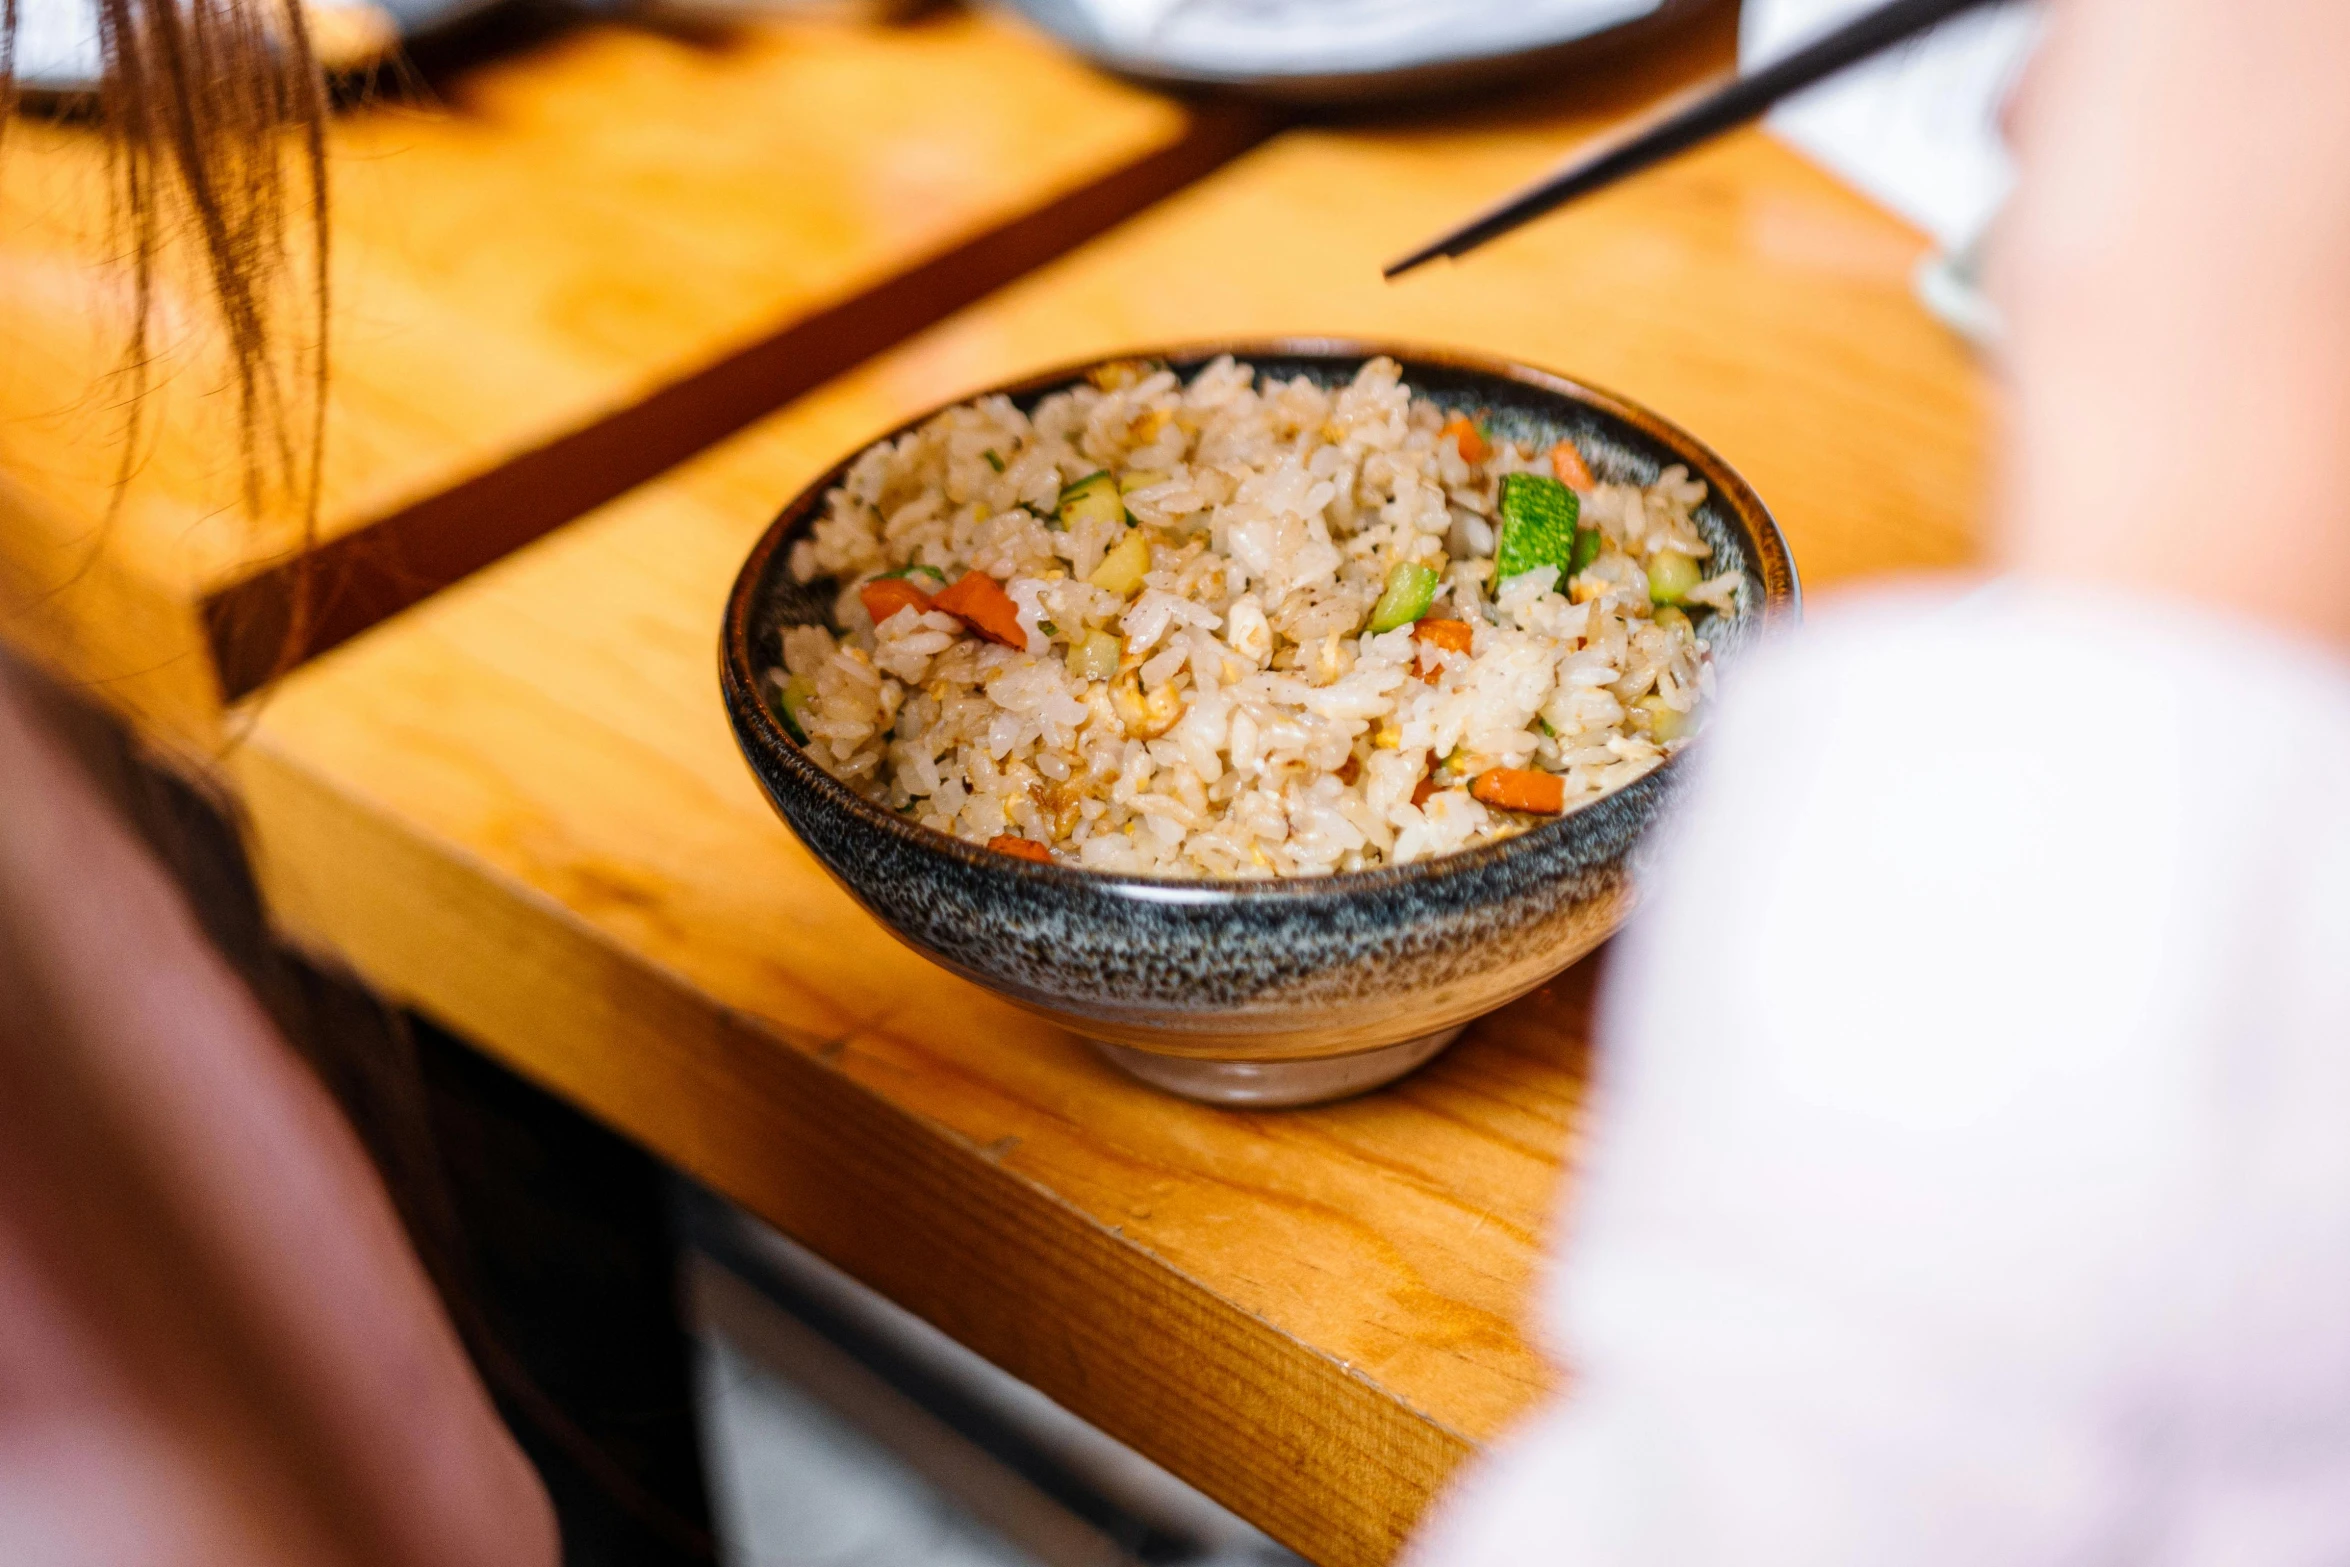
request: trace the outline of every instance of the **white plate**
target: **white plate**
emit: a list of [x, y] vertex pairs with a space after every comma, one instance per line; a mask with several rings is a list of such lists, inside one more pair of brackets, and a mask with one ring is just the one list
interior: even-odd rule
[[[20, 88], [35, 94], [78, 95], [96, 90], [100, 68], [96, 6], [93, 0], [21, 0], [15, 65]], [[314, 12], [370, 9], [389, 18], [400, 38], [412, 38], [498, 4], [497, 0], [333, 0], [307, 0]]]
[[1176, 86], [1208, 87], [1293, 102], [1342, 102], [1401, 97], [1458, 89], [1533, 73], [1694, 7], [1700, 0], [1005, 0], [1014, 9], [1102, 65], [1129, 76]]

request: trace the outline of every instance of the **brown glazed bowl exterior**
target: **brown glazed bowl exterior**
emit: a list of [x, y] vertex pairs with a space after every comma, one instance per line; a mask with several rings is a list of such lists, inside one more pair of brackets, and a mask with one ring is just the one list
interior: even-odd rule
[[[795, 584], [784, 562], [856, 455], [851, 453], [788, 504], [750, 553], [727, 603], [720, 656], [724, 702], [743, 752], [776, 809], [841, 885], [899, 938], [932, 960], [1088, 1037], [1160, 1056], [1224, 1062], [1287, 1062], [1352, 1055], [1440, 1035], [1538, 986], [1610, 935], [1631, 905], [1627, 857], [1672, 795], [1680, 768], [1671, 762], [1624, 789], [1509, 839], [1430, 861], [1329, 876], [1253, 881], [1186, 880], [1103, 874], [1016, 859], [919, 826], [850, 790], [806, 756], [768, 706], [781, 626], [826, 620], [837, 583]], [[1414, 392], [1485, 418], [1499, 439], [1574, 440], [1600, 478], [1645, 483], [1671, 464], [1683, 464], [1709, 488], [1697, 521], [1721, 559], [1746, 573], [1745, 609], [1708, 623], [1717, 658], [1731, 658], [1799, 613], [1799, 583], [1779, 528], [1749, 485], [1707, 446], [1643, 407], [1545, 371], [1443, 351], [1317, 339], [1218, 344], [1117, 355], [1163, 362], [1185, 376], [1227, 352], [1269, 376], [1343, 383], [1374, 355], [1396, 358]], [[995, 388], [1024, 408], [1085, 378], [1090, 362]]]

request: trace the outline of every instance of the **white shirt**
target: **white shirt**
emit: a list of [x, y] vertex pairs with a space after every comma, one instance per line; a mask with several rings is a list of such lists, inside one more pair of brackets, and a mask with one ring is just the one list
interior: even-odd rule
[[2190, 612], [2003, 586], [1965, 599], [1893, 598], [1836, 614], [1736, 673], [1603, 1001], [1598, 1116], [1544, 1313], [1572, 1387], [1457, 1488], [1410, 1559], [1419, 1567], [1737, 1567], [2130, 1563], [2201, 1567], [2350, 1562], [2350, 681], [2325, 653]]

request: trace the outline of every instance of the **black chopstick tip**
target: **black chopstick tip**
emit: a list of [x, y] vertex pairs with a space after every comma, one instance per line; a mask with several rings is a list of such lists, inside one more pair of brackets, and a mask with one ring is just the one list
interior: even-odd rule
[[1962, 13], [1988, 6], [1993, 0], [1887, 0], [1772, 63], [1742, 76], [1654, 122], [1626, 140], [1584, 157], [1570, 167], [1526, 189], [1483, 216], [1384, 268], [1383, 276], [1390, 281], [1440, 255], [1458, 258], [1562, 205], [1650, 167], [1730, 129], [1754, 121], [1775, 104], [1863, 60], [1905, 42]]
[[1390, 282], [1434, 260], [1451, 255], [1450, 250], [1443, 244], [1413, 253], [1387, 265], [1382, 271], [1383, 280]]

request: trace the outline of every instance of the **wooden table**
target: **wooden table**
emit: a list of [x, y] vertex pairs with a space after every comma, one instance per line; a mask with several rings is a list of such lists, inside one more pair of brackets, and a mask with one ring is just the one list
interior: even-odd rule
[[273, 909], [292, 939], [341, 959], [757, 1212], [1327, 1565], [1385, 1561], [1450, 1471], [1553, 1384], [1521, 1327], [1582, 1100], [1593, 964], [1483, 1022], [1436, 1065], [1387, 1093], [1312, 1111], [1250, 1116], [1177, 1103], [1119, 1078], [1076, 1042], [903, 951], [831, 884], [760, 799], [721, 721], [713, 663], [720, 601], [746, 548], [778, 504], [839, 455], [922, 407], [1028, 368], [1098, 351], [1242, 333], [1349, 332], [1476, 347], [1563, 369], [1649, 402], [1713, 441], [1777, 509], [1811, 585], [1967, 559], [1981, 502], [1985, 383], [1909, 297], [1922, 240], [1759, 133], [1739, 136], [1451, 267], [1387, 288], [1376, 264], [1554, 160], [1588, 134], [1723, 57], [1719, 30], [1548, 94], [1454, 115], [1289, 132], [1136, 220], [297, 674], [275, 693], [236, 760]]
[[[668, 33], [610, 23], [554, 31], [432, 79], [432, 88], [341, 115], [333, 128], [335, 355], [313, 644], [327, 646], [643, 479], [1209, 169], [1259, 134], [1247, 114], [1195, 111], [1105, 78], [1009, 23], [951, 13], [900, 27], [754, 19]], [[32, 121], [10, 125], [0, 178], [0, 632], [70, 681], [99, 689], [165, 745], [215, 749], [221, 706], [270, 672], [286, 639], [301, 532], [295, 515], [240, 516], [232, 431], [187, 276], [166, 278], [149, 448], [112, 517], [122, 411], [109, 373], [125, 339], [127, 279], [106, 234], [100, 145], [89, 127]]]

